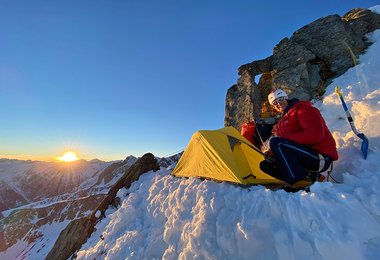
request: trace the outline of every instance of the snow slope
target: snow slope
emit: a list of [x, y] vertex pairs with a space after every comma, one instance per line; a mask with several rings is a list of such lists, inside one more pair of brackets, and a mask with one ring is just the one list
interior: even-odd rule
[[[122, 206], [117, 210], [109, 210], [107, 217], [97, 224], [96, 231], [78, 253], [78, 259], [151, 259], [155, 258], [172, 259], [326, 259], [380, 259], [380, 169], [379, 165], [380, 149], [380, 29], [369, 36], [375, 42], [360, 59], [360, 64], [335, 80], [328, 88], [323, 103], [320, 108], [338, 144], [340, 158], [335, 164], [334, 177], [344, 183], [316, 183], [311, 188], [311, 192], [288, 193], [282, 190], [274, 191], [258, 186], [243, 188], [225, 183], [218, 183], [191, 178], [187, 179], [176, 178], [170, 175], [171, 171], [163, 168], [157, 173], [150, 172], [143, 176], [127, 190], [122, 190], [117, 194], [122, 200]], [[369, 138], [370, 150], [367, 161], [363, 159], [360, 149], [361, 141], [351, 130], [340, 102], [333, 90], [336, 85], [341, 86], [345, 100], [351, 110], [357, 128]]]

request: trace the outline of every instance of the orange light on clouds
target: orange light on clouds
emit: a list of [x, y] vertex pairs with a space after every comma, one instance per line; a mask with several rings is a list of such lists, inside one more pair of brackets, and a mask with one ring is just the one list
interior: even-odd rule
[[56, 159], [61, 161], [68, 162], [72, 162], [78, 160], [79, 160], [79, 159], [75, 153], [71, 151], [67, 151], [69, 152], [65, 152], [62, 156], [58, 157], [56, 157]]

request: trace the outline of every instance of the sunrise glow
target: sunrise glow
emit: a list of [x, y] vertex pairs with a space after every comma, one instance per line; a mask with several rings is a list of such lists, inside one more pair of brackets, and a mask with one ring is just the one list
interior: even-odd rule
[[58, 160], [66, 162], [71, 162], [75, 161], [79, 159], [75, 153], [70, 151], [69, 152], [65, 152], [62, 156], [56, 158], [58, 159]]

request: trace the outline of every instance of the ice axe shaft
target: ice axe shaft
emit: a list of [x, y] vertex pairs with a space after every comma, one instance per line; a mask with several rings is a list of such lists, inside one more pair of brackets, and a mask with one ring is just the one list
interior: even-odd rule
[[335, 92], [339, 97], [346, 114], [346, 116], [351, 127], [354, 133], [361, 139], [362, 139], [361, 151], [362, 151], [364, 159], [366, 159], [367, 158], [369, 143], [368, 139], [364, 134], [359, 132], [356, 128], [352, 117], [350, 113], [342, 95], [339, 91], [339, 87], [337, 85], [335, 88]]

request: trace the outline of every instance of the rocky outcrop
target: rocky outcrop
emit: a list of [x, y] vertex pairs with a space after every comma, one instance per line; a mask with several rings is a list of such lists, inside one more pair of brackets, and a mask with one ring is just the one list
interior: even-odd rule
[[257, 85], [252, 79], [250, 74], [248, 72], [244, 71], [239, 79], [237, 84], [230, 88], [227, 93], [226, 102], [225, 127], [226, 126], [234, 125], [237, 129], [241, 129], [241, 124], [250, 119], [259, 115], [260, 109], [253, 104], [261, 103], [261, 94]]
[[[233, 126], [239, 129], [244, 122], [249, 120], [253, 117], [258, 117], [262, 103], [272, 89], [281, 87], [292, 97], [309, 100], [323, 95], [327, 86], [331, 83], [334, 78], [341, 75], [350, 68], [358, 64], [358, 57], [371, 43], [366, 39], [366, 34], [380, 28], [380, 15], [372, 12], [370, 10], [357, 8], [352, 10], [343, 16], [333, 15], [321, 18], [299, 29], [289, 38], [285, 38], [278, 43], [273, 50], [273, 55], [265, 59], [252, 62], [241, 66], [238, 71], [240, 76], [237, 83], [228, 90], [226, 98], [225, 118], [224, 122], [225, 126]], [[261, 75], [259, 82], [255, 82], [256, 75]]]
[[92, 213], [89, 217], [78, 219], [70, 223], [60, 234], [54, 246], [45, 259], [52, 259], [56, 260], [61, 259], [66, 259], [73, 255], [87, 240], [94, 230], [96, 223], [101, 219], [105, 217], [106, 210], [111, 206], [118, 207], [118, 201], [116, 195], [119, 190], [123, 188], [129, 188], [131, 184], [135, 181], [144, 173], [150, 171], [158, 171], [159, 166], [153, 154], [149, 153], [146, 154], [135, 162], [116, 183], [109, 191], [107, 195]]

